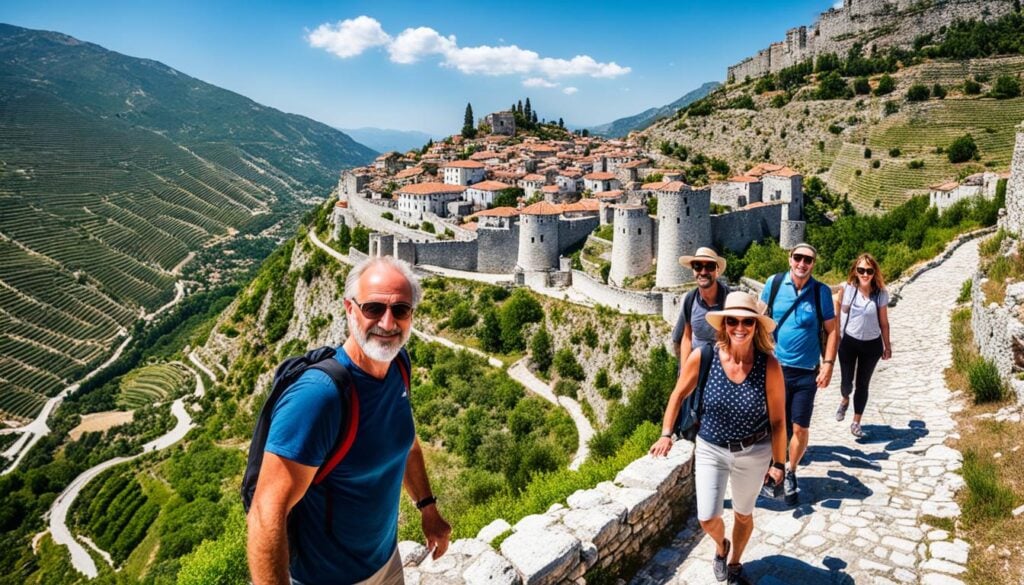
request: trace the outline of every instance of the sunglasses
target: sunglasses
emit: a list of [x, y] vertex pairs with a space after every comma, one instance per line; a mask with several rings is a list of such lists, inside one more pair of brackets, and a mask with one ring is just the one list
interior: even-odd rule
[[695, 272], [699, 273], [705, 271], [709, 272], [713, 272], [717, 271], [718, 267], [717, 262], [692, 262], [691, 267]]
[[790, 256], [796, 263], [802, 263], [810, 265], [815, 262], [815, 257], [807, 255], [795, 253]]
[[754, 326], [756, 322], [756, 318], [747, 318], [725, 317], [725, 325], [731, 327], [735, 327], [741, 324], [746, 328], [750, 328]]
[[862, 275], [874, 275], [875, 271], [873, 268], [856, 267], [857, 274]]
[[378, 319], [382, 318], [389, 308], [394, 319], [399, 320], [403, 320], [410, 317], [414, 309], [411, 303], [401, 302], [390, 304], [379, 302], [368, 302], [360, 304], [357, 300], [351, 299], [351, 302], [355, 304], [366, 318], [371, 319]]

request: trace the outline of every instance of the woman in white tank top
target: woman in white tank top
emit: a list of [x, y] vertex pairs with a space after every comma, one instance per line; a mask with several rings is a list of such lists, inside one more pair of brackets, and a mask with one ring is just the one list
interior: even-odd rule
[[839, 292], [835, 309], [840, 318], [840, 332], [841, 338], [838, 355], [841, 369], [841, 384], [842, 400], [836, 412], [836, 421], [843, 421], [851, 400], [849, 395], [853, 394], [854, 414], [850, 432], [859, 439], [865, 435], [860, 425], [867, 401], [870, 379], [879, 359], [889, 359], [892, 353], [887, 312], [889, 297], [878, 263], [871, 254], [860, 254], [851, 267], [847, 282]]

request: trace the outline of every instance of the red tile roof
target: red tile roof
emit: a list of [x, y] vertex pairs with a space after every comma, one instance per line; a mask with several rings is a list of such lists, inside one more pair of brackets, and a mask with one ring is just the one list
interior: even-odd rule
[[532, 173], [533, 174], [528, 174], [523, 177], [522, 176], [522, 180], [527, 181], [534, 181], [532, 182], [541, 181], [546, 181], [546, 177], [540, 174]]
[[484, 164], [477, 161], [471, 160], [457, 160], [451, 162], [444, 165], [444, 168], [465, 168], [476, 169], [485, 168]]
[[670, 181], [672, 182], [667, 182], [660, 187], [655, 190], [665, 192], [680, 192], [689, 188], [689, 185], [683, 182], [679, 181]]
[[655, 190], [659, 189], [668, 183], [667, 181], [659, 181], [657, 182], [646, 183], [642, 184], [641, 189], [648, 190]]
[[542, 191], [546, 193], [558, 193], [560, 192], [560, 188], [556, 185], [549, 185], [541, 188], [541, 192]]
[[600, 207], [600, 202], [595, 199], [581, 199], [580, 201], [573, 203], [568, 203], [561, 205], [563, 212], [599, 211]]
[[489, 217], [512, 217], [517, 216], [521, 213], [518, 209], [506, 206], [504, 207], [498, 207], [481, 211], [471, 215], [470, 217], [488, 216]]
[[584, 179], [589, 180], [603, 181], [615, 179], [616, 177], [614, 173], [608, 172], [594, 172], [584, 176]]
[[542, 201], [526, 207], [519, 211], [524, 215], [557, 215], [561, 213], [561, 208], [545, 201]]
[[398, 190], [398, 194], [413, 195], [425, 195], [455, 193], [463, 193], [468, 187], [435, 182], [427, 182], [425, 183], [413, 184], [403, 187]]
[[398, 179], [403, 179], [413, 177], [423, 173], [425, 169], [421, 167], [412, 167], [396, 173], [395, 178]]
[[731, 177], [726, 181], [730, 182], [749, 183], [759, 182], [761, 180], [755, 177], [744, 175]]
[[474, 189], [484, 191], [499, 191], [513, 187], [511, 185], [498, 181], [489, 180], [473, 184], [468, 187], [470, 189]]
[[600, 192], [594, 194], [593, 197], [597, 199], [609, 199], [618, 198], [622, 196], [624, 192], [623, 190], [612, 190], [608, 191]]

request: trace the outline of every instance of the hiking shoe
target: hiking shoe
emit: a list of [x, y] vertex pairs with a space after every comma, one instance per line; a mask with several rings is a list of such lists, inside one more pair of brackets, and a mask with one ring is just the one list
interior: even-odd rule
[[857, 438], [863, 438], [865, 434], [862, 429], [861, 424], [856, 422], [853, 422], [850, 427], [851, 434]]
[[849, 402], [844, 402], [846, 403], [841, 402], [835, 414], [836, 421], [842, 422], [844, 419], [849, 406]]
[[786, 505], [795, 506], [798, 502], [798, 495], [799, 489], [797, 483], [797, 479], [794, 471], [788, 469], [783, 480], [784, 492], [784, 497]]
[[727, 580], [727, 560], [731, 547], [731, 542], [725, 538], [724, 543], [725, 552], [721, 557], [716, 552], [713, 559], [713, 570], [716, 580], [721, 582]]
[[747, 579], [743, 572], [743, 568], [741, 564], [732, 564], [728, 566], [728, 585], [751, 585], [751, 581]]

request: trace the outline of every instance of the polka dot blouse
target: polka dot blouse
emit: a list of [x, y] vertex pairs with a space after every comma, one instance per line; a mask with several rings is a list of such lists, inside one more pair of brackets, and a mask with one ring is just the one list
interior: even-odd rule
[[720, 353], [717, 349], [713, 353], [713, 360], [706, 384], [704, 398], [705, 404], [698, 435], [706, 441], [718, 444], [744, 439], [768, 427], [769, 423], [766, 399], [766, 374], [767, 358], [766, 354], [756, 351], [753, 367], [743, 382], [736, 384], [727, 377], [720, 359]]

